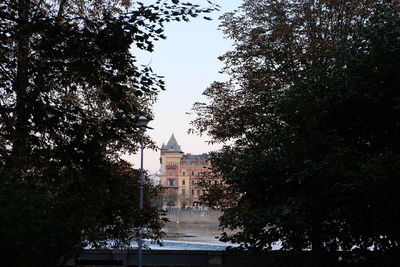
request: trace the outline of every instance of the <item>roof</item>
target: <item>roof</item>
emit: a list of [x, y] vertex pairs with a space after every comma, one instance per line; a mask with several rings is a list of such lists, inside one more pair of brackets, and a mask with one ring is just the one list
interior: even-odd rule
[[180, 146], [174, 136], [174, 134], [172, 134], [172, 135], [167, 144], [168, 145], [164, 145], [163, 143], [162, 149], [167, 151], [168, 152], [174, 152], [183, 153]]

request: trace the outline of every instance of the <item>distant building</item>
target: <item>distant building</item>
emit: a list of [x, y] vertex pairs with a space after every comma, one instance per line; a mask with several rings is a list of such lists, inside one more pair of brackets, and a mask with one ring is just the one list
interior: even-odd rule
[[161, 184], [166, 190], [164, 196], [164, 202], [165, 206], [184, 207], [194, 207], [199, 206], [199, 197], [203, 194], [202, 189], [199, 185], [199, 179], [201, 178], [202, 174], [210, 171], [210, 162], [207, 154], [195, 155], [189, 154], [185, 154], [178, 143], [173, 134], [172, 135], [167, 144], [163, 144], [161, 148], [160, 162], [161, 164], [160, 172]]

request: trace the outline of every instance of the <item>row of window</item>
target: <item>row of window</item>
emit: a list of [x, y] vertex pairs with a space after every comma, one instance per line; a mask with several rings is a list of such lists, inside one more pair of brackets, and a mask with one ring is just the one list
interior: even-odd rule
[[[168, 184], [169, 186], [173, 186], [174, 184], [174, 179], [168, 179]], [[198, 182], [194, 180], [192, 180], [192, 186], [194, 186], [198, 185]], [[182, 185], [186, 185], [186, 180], [182, 180]], [[217, 186], [218, 182], [216, 179], [214, 182], [215, 186], [216, 184]], [[210, 186], [212, 183], [212, 181], [210, 180], [208, 182]], [[221, 180], [219, 182], [222, 186], [223, 182], [222, 180]]]
[[[168, 179], [168, 184], [169, 186], [173, 186], [174, 184], [174, 179]], [[193, 179], [192, 181], [192, 186], [197, 185], [197, 181], [196, 183]], [[182, 185], [186, 185], [186, 180], [182, 180]]]
[[[203, 172], [199, 172], [195, 173], [193, 170], [191, 173], [191, 176], [198, 176], [200, 177], [202, 173]], [[168, 176], [172, 176], [177, 175], [172, 172], [168, 172]], [[184, 175], [185, 177], [186, 173], [184, 170], [182, 173], [183, 177]]]
[[[191, 174], [191, 176], [201, 176], [202, 172], [197, 172], [196, 175], [194, 171], [192, 171]], [[185, 170], [184, 172], [183, 170], [182, 175], [185, 176], [186, 174]]]
[[[194, 180], [192, 180], [192, 186], [197, 185], [197, 182]], [[182, 185], [185, 185], [186, 184], [186, 180], [182, 180]]]
[[[182, 189], [182, 195], [185, 195], [186, 194], [186, 190], [184, 189]], [[197, 190], [197, 196], [200, 196], [201, 192], [200, 190]], [[195, 191], [196, 190], [191, 190], [191, 195], [194, 195]]]
[[181, 165], [188, 166], [209, 166], [210, 164], [210, 162], [206, 161], [181, 161]]

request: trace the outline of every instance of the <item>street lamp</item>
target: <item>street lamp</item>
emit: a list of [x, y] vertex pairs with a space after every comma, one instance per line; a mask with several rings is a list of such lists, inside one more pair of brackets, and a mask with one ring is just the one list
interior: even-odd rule
[[[139, 202], [139, 206], [141, 216], [144, 206], [144, 189], [143, 191], [144, 183], [144, 176], [143, 161], [144, 139], [144, 134], [147, 128], [148, 129], [154, 129], [152, 128], [147, 126], [150, 120], [144, 116], [140, 116], [138, 119], [137, 126], [140, 130], [141, 140], [141, 160], [140, 177], [140, 181]], [[142, 224], [140, 224], [139, 231], [138, 252], [138, 267], [142, 267], [142, 263], [143, 255], [142, 251], [143, 241], [143, 228]]]

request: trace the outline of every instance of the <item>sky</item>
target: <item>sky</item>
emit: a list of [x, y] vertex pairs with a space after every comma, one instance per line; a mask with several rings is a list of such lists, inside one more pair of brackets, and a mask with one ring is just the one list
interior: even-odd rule
[[[168, 38], [155, 43], [155, 52], [141, 56], [140, 61], [151, 66], [154, 72], [159, 75], [165, 76], [166, 90], [161, 92], [153, 108], [155, 119], [147, 125], [155, 129], [147, 132], [160, 148], [163, 143], [167, 143], [173, 133], [184, 153], [199, 154], [218, 149], [218, 146], [210, 146], [206, 143], [211, 137], [186, 133], [190, 127], [190, 122], [194, 117], [187, 114], [195, 102], [203, 102], [207, 99], [201, 93], [214, 81], [223, 81], [229, 78], [225, 75], [219, 73], [224, 64], [218, 60], [219, 56], [232, 49], [232, 41], [224, 38], [222, 31], [218, 30], [219, 22], [218, 18], [225, 13], [237, 9], [243, 0], [213, 0], [213, 2], [221, 6], [221, 10], [206, 15], [214, 19], [210, 21], [199, 18], [193, 19], [189, 22], [174, 22], [166, 25], [165, 34]], [[159, 171], [160, 165], [159, 161], [160, 151], [145, 149], [144, 156], [144, 168], [151, 174]], [[134, 164], [136, 168], [140, 167], [140, 154], [123, 157]], [[192, 3], [207, 4], [207, 1], [199, 0]]]

